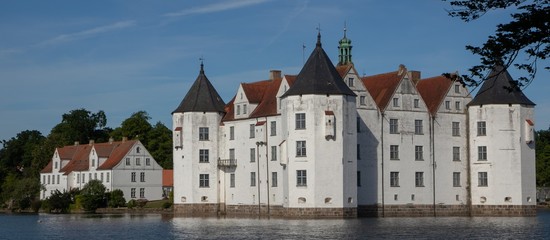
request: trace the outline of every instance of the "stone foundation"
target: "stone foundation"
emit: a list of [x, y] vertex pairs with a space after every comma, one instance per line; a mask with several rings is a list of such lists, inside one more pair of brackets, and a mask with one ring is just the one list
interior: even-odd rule
[[282, 206], [270, 206], [269, 208], [265, 205], [233, 205], [211, 204], [174, 204], [174, 214], [184, 216], [217, 216], [224, 215], [230, 217], [242, 216], [245, 217], [253, 216], [268, 217], [303, 218], [357, 218], [357, 208], [286, 208]]
[[536, 212], [537, 210], [536, 205], [472, 205], [472, 216], [536, 216]]
[[216, 203], [212, 204], [173, 204], [174, 214], [178, 215], [187, 216], [216, 216], [219, 214], [219, 210], [220, 204], [214, 204]]
[[362, 205], [358, 206], [358, 216], [361, 217], [418, 217], [451, 216], [469, 216], [469, 209], [467, 205], [436, 205], [434, 210], [434, 205], [416, 205], [408, 204], [406, 205], [387, 205], [384, 207], [381, 205]]

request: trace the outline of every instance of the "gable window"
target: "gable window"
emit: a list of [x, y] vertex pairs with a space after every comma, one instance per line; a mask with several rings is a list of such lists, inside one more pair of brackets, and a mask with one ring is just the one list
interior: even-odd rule
[[481, 161], [486, 161], [487, 159], [487, 146], [478, 146], [478, 160]]
[[488, 181], [487, 172], [478, 172], [478, 186], [481, 187], [487, 187], [488, 185]]
[[250, 162], [255, 162], [255, 158], [256, 154], [255, 152], [255, 148], [250, 148]]
[[397, 134], [398, 132], [398, 119], [390, 119], [390, 134]]
[[[58, 165], [58, 162], [55, 162], [55, 166], [54, 169], [57, 169]], [[92, 165], [93, 167], [93, 162]]]
[[208, 163], [209, 161], [209, 150], [207, 149], [200, 149], [199, 152], [199, 162], [202, 163]]
[[150, 166], [151, 165], [150, 162], [150, 158], [146, 158], [146, 166]]
[[457, 110], [461, 110], [461, 102], [460, 101], [456, 101], [455, 104], [455, 109]]
[[296, 129], [305, 129], [306, 127], [306, 118], [305, 113], [296, 113], [295, 118]]
[[243, 104], [243, 114], [247, 114], [247, 104]]
[[241, 110], [240, 105], [237, 105], [237, 113], [235, 114], [240, 115]]
[[140, 175], [140, 182], [145, 182], [145, 172], [141, 172]]
[[297, 141], [296, 144], [296, 156], [299, 157], [305, 157], [306, 155], [306, 141]]
[[230, 126], [230, 134], [229, 138], [230, 140], [234, 140], [234, 126]]
[[360, 96], [360, 105], [366, 105], [366, 100], [365, 102], [366, 98], [365, 96]]
[[415, 186], [418, 187], [424, 187], [424, 177], [423, 172], [416, 172], [415, 175]]
[[399, 107], [399, 98], [393, 98], [392, 103], [393, 103], [393, 107]]
[[415, 146], [415, 160], [423, 160], [423, 146]]
[[271, 121], [270, 124], [270, 135], [272, 136], [276, 136], [276, 121]]
[[234, 188], [235, 186], [235, 175], [236, 174], [232, 173], [230, 175], [230, 188]]
[[[91, 164], [93, 168], [95, 165], [95, 159], [91, 159]], [[57, 161], [56, 163], [56, 169], [57, 167]]]
[[298, 170], [296, 171], [297, 181], [297, 186], [307, 186], [307, 174], [306, 170]]
[[209, 186], [209, 174], [199, 174], [199, 187], [202, 188], [208, 188]]
[[129, 166], [131, 162], [130, 158], [126, 158], [126, 166]]
[[348, 83], [349, 87], [354, 87], [354, 78], [348, 78]]
[[452, 136], [460, 136], [460, 122], [452, 122]]
[[137, 147], [136, 149], [136, 153], [140, 153], [140, 147]]
[[399, 158], [399, 146], [397, 145], [390, 145], [390, 160], [398, 160]]
[[460, 85], [454, 85], [454, 89], [455, 93], [460, 93]]
[[413, 106], [414, 104], [414, 108], [419, 108], [419, 99], [414, 99]]
[[199, 130], [199, 140], [202, 141], [208, 141], [209, 139], [209, 128], [207, 127], [200, 127]]
[[453, 161], [460, 161], [460, 147], [455, 147], [457, 146], [453, 147]]
[[136, 182], [136, 172], [132, 172], [131, 175], [131, 182]]
[[423, 120], [415, 120], [415, 133], [416, 135], [420, 135], [423, 134]]
[[453, 172], [453, 187], [459, 187], [461, 186], [460, 181], [460, 172]]
[[450, 110], [450, 101], [445, 101], [445, 109]]
[[393, 187], [399, 187], [399, 172], [390, 172], [390, 186]]
[[255, 137], [255, 124], [250, 124], [249, 127], [249, 134], [250, 136], [248, 137], [253, 138]]
[[136, 158], [136, 166], [140, 166], [141, 165], [140, 158]]
[[277, 159], [277, 146], [271, 146], [271, 159], [272, 161], [276, 161]]
[[250, 186], [252, 187], [256, 186], [256, 172], [250, 172]]
[[271, 187], [277, 187], [278, 185], [278, 181], [277, 172], [272, 172], [272, 182]]
[[484, 121], [480, 121], [478, 122], [477, 123], [477, 135], [480, 136], [486, 136], [486, 122]]

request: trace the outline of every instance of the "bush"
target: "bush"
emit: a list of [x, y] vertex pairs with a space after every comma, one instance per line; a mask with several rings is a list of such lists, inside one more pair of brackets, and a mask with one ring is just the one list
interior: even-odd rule
[[95, 212], [97, 208], [106, 206], [105, 186], [98, 180], [91, 180], [85, 185], [81, 191], [82, 199], [81, 203], [83, 208], [86, 212]]
[[147, 204], [148, 200], [146, 199], [139, 199], [135, 202], [137, 202], [137, 206], [138, 208], [142, 208]]
[[32, 211], [37, 214], [40, 209], [42, 204], [42, 201], [38, 199], [34, 199], [31, 204]]
[[172, 202], [164, 202], [162, 205], [163, 208], [166, 209], [170, 208], [172, 206]]
[[137, 201], [133, 199], [129, 201], [128, 200], [127, 207], [131, 209], [132, 209], [136, 207], [137, 205]]
[[125, 200], [123, 191], [119, 189], [116, 189], [114, 190], [108, 194], [109, 198], [108, 202], [108, 206], [112, 208], [122, 207], [126, 206], [126, 200]]

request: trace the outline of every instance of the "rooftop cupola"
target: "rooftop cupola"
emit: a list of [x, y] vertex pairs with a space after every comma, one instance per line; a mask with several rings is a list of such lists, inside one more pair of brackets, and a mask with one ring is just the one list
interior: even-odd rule
[[338, 66], [350, 64], [353, 64], [351, 51], [352, 49], [351, 40], [347, 38], [346, 34], [347, 30], [347, 29], [344, 25], [344, 34], [343, 38], [339, 41], [339, 47], [338, 45], [339, 53], [339, 59]]

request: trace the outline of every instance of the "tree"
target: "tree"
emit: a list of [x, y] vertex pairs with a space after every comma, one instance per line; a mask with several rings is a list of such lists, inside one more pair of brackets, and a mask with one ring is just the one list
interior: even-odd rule
[[130, 139], [138, 139], [145, 145], [147, 145], [148, 139], [148, 134], [152, 127], [149, 122], [150, 118], [147, 112], [143, 111], [139, 111], [132, 114], [130, 118], [127, 119], [122, 122], [120, 127], [113, 130], [111, 134], [112, 138], [120, 139], [123, 137], [127, 137]]
[[123, 191], [119, 189], [116, 189], [109, 193], [109, 195], [108, 206], [112, 208], [123, 207], [126, 205], [126, 200], [125, 200]]
[[536, 178], [537, 186], [544, 187], [550, 186], [550, 129], [548, 130], [541, 130], [536, 132], [536, 140], [535, 138], [536, 146]]
[[71, 144], [75, 141], [78, 141], [82, 143], [86, 143], [90, 140], [95, 140], [99, 142], [106, 142], [108, 139], [108, 128], [105, 128], [107, 121], [104, 111], [99, 111], [96, 113], [92, 113], [85, 109], [76, 109], [62, 115], [62, 122], [58, 124], [52, 129], [50, 134], [48, 137], [56, 143], [56, 146], [62, 146]]
[[3, 190], [1, 196], [2, 201], [7, 204], [7, 208], [13, 211], [18, 210], [28, 209], [31, 205], [32, 201], [39, 197], [38, 196], [42, 187], [37, 179], [38, 178], [23, 178], [13, 173], [8, 175], [2, 184], [2, 188]]
[[100, 180], [91, 180], [82, 188], [81, 195], [82, 198], [81, 201], [82, 206], [86, 212], [95, 212], [97, 208], [105, 206], [106, 200], [106, 194], [105, 196], [106, 189]]
[[67, 213], [69, 210], [70, 204], [73, 202], [71, 198], [71, 194], [69, 192], [63, 191], [65, 192], [60, 192], [59, 190], [55, 190], [47, 200], [47, 206], [49, 206], [49, 210], [50, 212], [61, 213]]
[[148, 134], [148, 143], [146, 146], [155, 160], [165, 169], [173, 169], [172, 152], [172, 131], [163, 124], [161, 122], [157, 122]]
[[[462, 0], [458, 1], [450, 1], [452, 9], [447, 11], [451, 17], [457, 17], [466, 22], [476, 20], [488, 12], [499, 9], [515, 8], [518, 11], [510, 16], [514, 19], [508, 23], [498, 24], [495, 34], [488, 37], [487, 41], [481, 47], [477, 47], [469, 45], [465, 48], [475, 54], [480, 56], [481, 63], [472, 67], [469, 69], [470, 75], [462, 75], [458, 80], [464, 84], [470, 86], [476, 86], [486, 79], [485, 73], [496, 65], [502, 65], [506, 70], [512, 65], [519, 70], [526, 72], [527, 76], [520, 77], [512, 83], [513, 88], [518, 89], [531, 83], [536, 74], [539, 60], [545, 60], [550, 55], [550, 0], [508, 0], [504, 1], [490, 0]], [[518, 56], [527, 58], [526, 62], [519, 63], [515, 63]], [[550, 71], [550, 66], [546, 66], [545, 69]], [[450, 74], [444, 74], [450, 77]]]

